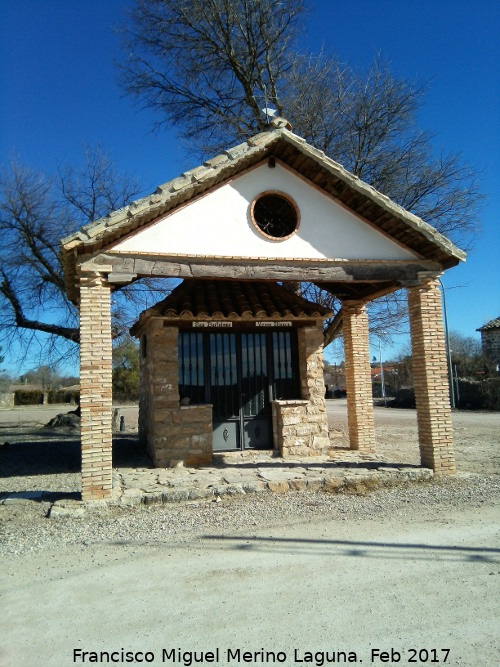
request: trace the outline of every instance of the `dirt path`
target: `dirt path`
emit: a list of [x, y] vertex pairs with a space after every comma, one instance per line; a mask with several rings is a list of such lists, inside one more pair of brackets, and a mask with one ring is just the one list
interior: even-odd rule
[[[69, 667], [76, 664], [231, 665], [281, 664], [291, 667], [334, 664], [419, 666], [433, 664], [469, 667], [497, 667], [500, 661], [498, 600], [500, 596], [499, 474], [500, 414], [453, 413], [458, 477], [446, 483], [379, 491], [366, 497], [299, 493], [267, 500], [260, 497], [181, 507], [144, 507], [134, 510], [57, 521], [30, 516], [22, 506], [7, 515], [2, 528], [32, 547], [19, 554], [0, 556], [0, 594], [3, 614], [0, 642], [0, 667]], [[378, 451], [401, 462], [418, 462], [415, 411], [375, 409]], [[339, 445], [346, 436], [345, 406], [339, 401], [328, 402], [330, 425], [337, 430]], [[79, 474], [45, 471], [48, 481]], [[109, 652], [110, 660], [97, 656], [86, 652]], [[255, 652], [252, 659], [242, 656], [243, 651]]]
[[[164, 543], [128, 541], [80, 545], [2, 565], [2, 667], [64, 667], [84, 662], [73, 651], [117, 651], [148, 652], [155, 658], [148, 664], [189, 665], [189, 651], [219, 652], [218, 665], [243, 664], [228, 657], [228, 650], [281, 652], [287, 657], [279, 664], [304, 666], [307, 653], [318, 654], [312, 664], [321, 665], [321, 652], [344, 652], [359, 664], [419, 665], [432, 664], [496, 667], [500, 653], [498, 638], [498, 602], [500, 574], [497, 509], [491, 505], [423, 517], [416, 507], [402, 514], [348, 522], [319, 518], [277, 526], [247, 526], [222, 536], [219, 531]], [[162, 660], [163, 650], [180, 649], [186, 661]], [[409, 662], [417, 649], [425, 660]], [[275, 664], [259, 658], [246, 664]], [[195, 664], [214, 665], [207, 660]]]
[[[500, 473], [500, 413], [494, 412], [453, 411], [452, 416], [454, 445], [458, 471], [465, 473], [496, 474]], [[375, 428], [377, 452], [392, 461], [419, 465], [420, 460], [418, 446], [417, 419], [415, 410], [398, 409], [375, 407]], [[348, 446], [346, 401], [342, 399], [326, 401], [330, 427], [339, 430], [339, 445]]]

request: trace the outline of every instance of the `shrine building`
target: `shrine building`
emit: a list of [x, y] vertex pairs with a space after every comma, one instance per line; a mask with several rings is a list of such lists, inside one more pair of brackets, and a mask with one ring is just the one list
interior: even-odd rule
[[268, 130], [162, 185], [153, 193], [90, 224], [61, 242], [67, 294], [80, 310], [80, 390], [83, 500], [109, 496], [112, 488], [112, 348], [110, 300], [113, 291], [144, 277], [182, 279], [181, 283], [161, 302], [143, 312], [131, 331], [140, 341], [140, 383], [139, 434], [156, 466], [211, 464], [213, 452], [271, 450], [285, 459], [328, 455], [330, 450], [323, 375], [323, 322], [334, 314], [286, 288], [291, 283], [310, 282], [341, 299], [342, 309], [328, 325], [332, 333], [343, 331], [350, 449], [374, 454], [375, 443], [366, 304], [377, 297], [405, 288], [408, 299], [421, 464], [439, 475], [455, 473], [441, 298], [437, 280], [443, 271], [465, 260], [465, 254], [423, 220], [404, 210], [293, 133], [284, 119], [272, 119]]

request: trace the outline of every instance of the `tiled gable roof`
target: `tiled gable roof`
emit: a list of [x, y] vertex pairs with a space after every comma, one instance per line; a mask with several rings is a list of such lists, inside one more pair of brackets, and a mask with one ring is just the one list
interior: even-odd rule
[[478, 331], [486, 331], [494, 329], [500, 328], [500, 317], [498, 317], [488, 322], [484, 325], [481, 327], [476, 330]]
[[247, 282], [186, 279], [165, 299], [142, 313], [139, 320], [131, 329], [131, 334], [136, 335], [151, 318], [160, 317], [173, 321], [186, 321], [211, 320], [241, 322], [249, 321], [322, 320], [333, 315], [328, 309], [316, 303], [312, 303], [279, 285], [271, 282], [257, 281]]
[[270, 157], [278, 160], [304, 177], [317, 187], [394, 239], [422, 257], [436, 262], [445, 268], [452, 266], [465, 259], [465, 253], [423, 220], [405, 210], [346, 170], [340, 165], [287, 129], [282, 119], [274, 119], [275, 126], [241, 144], [230, 149], [175, 179], [158, 187], [155, 192], [86, 226], [61, 241], [61, 251], [68, 294], [74, 298], [77, 281], [76, 267], [79, 254], [94, 255], [118, 240], [215, 187], [229, 180], [245, 170]]

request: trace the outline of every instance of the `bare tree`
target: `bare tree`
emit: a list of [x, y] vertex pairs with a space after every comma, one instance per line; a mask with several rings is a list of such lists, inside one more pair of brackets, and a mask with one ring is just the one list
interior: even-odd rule
[[0, 249], [0, 335], [6, 349], [15, 344], [20, 355], [25, 354], [29, 348], [32, 355], [37, 347], [43, 357], [61, 357], [75, 350], [79, 339], [77, 311], [67, 299], [59, 253], [60, 239], [82, 226], [129, 202], [138, 189], [137, 182], [116, 172], [106, 153], [99, 147], [85, 151], [83, 166], [79, 169], [69, 166], [61, 167], [55, 179], [14, 162], [0, 174], [0, 235], [2, 242]]
[[262, 110], [267, 102], [288, 119], [296, 132], [362, 179], [464, 246], [477, 230], [478, 205], [481, 199], [477, 177], [458, 155], [433, 153], [430, 135], [419, 128], [415, 116], [423, 103], [427, 86], [393, 76], [388, 62], [378, 55], [365, 71], [356, 70], [326, 52], [308, 56], [300, 50], [299, 23], [305, 10], [302, 0], [137, 0], [128, 29], [124, 30], [124, 57], [119, 70], [125, 90], [144, 105], [158, 111], [158, 125], [175, 124], [193, 148], [205, 154], [212, 153], [265, 128], [266, 122]]
[[467, 246], [478, 229], [478, 205], [482, 199], [478, 177], [458, 154], [433, 154], [430, 134], [421, 130], [416, 123], [416, 114], [423, 104], [427, 87], [394, 76], [387, 61], [378, 54], [366, 71], [357, 71], [324, 54], [313, 58], [296, 58], [294, 65], [287, 73], [289, 83], [287, 95], [283, 102], [297, 131], [310, 142], [338, 161], [351, 172], [386, 195], [406, 209], [421, 217], [462, 246]]
[[[400, 292], [377, 298], [368, 304], [368, 310], [370, 333], [375, 336], [382, 335], [392, 336], [402, 332], [408, 328], [407, 313], [407, 303], [405, 295]], [[313, 302], [319, 303], [332, 311], [334, 316], [324, 321], [325, 348], [341, 333], [341, 302], [335, 295], [312, 283], [301, 283], [301, 295]]]
[[265, 127], [265, 120], [261, 110], [267, 102], [282, 113], [281, 95], [278, 89], [291, 65], [290, 54], [298, 29], [298, 20], [304, 4], [303, 0], [149, 0], [138, 0], [131, 16], [131, 26], [123, 32], [125, 53], [120, 69], [122, 81], [126, 91], [146, 106], [158, 111], [158, 125], [170, 124], [178, 127], [183, 135], [204, 152], [227, 147], [228, 143], [250, 135]]
[[[366, 71], [356, 70], [327, 53], [308, 54], [300, 48], [300, 21], [306, 8], [301, 0], [137, 0], [129, 26], [123, 31], [124, 57], [119, 68], [124, 89], [142, 104], [159, 112], [157, 127], [167, 123], [177, 127], [192, 149], [200, 155], [212, 154], [265, 128], [264, 106], [270, 105], [291, 122], [295, 132], [406, 209], [418, 215], [463, 247], [468, 247], [478, 228], [478, 210], [482, 198], [477, 175], [457, 154], [434, 154], [430, 134], [420, 129], [416, 121], [417, 113], [424, 101], [427, 86], [393, 76], [389, 63], [378, 54]], [[404, 320], [406, 308], [400, 295], [376, 301], [370, 310], [372, 329], [388, 330]], [[327, 304], [336, 314], [340, 308], [340, 301], [316, 287], [303, 285], [307, 295]], [[325, 343], [340, 332], [337, 322], [327, 323]]]

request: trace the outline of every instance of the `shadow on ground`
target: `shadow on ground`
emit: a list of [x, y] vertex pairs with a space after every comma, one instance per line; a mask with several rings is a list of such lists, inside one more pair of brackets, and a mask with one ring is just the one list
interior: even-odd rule
[[[16, 476], [54, 475], [64, 473], [79, 473], [81, 466], [81, 448], [79, 435], [69, 431], [54, 433], [41, 430], [31, 431], [23, 437], [18, 431], [9, 433], [2, 431], [0, 451], [0, 478]], [[140, 446], [137, 434], [113, 436], [113, 466], [126, 467], [153, 467], [145, 448]]]
[[250, 535], [205, 535], [200, 539], [204, 540], [207, 548], [219, 549], [221, 543], [225, 543], [228, 547], [236, 550], [291, 554], [296, 555], [298, 549], [306, 552], [311, 555], [332, 557], [345, 556], [368, 558], [403, 559], [434, 561], [439, 558], [451, 561], [486, 564], [499, 564], [500, 549], [476, 546], [423, 543], [406, 543], [328, 539], [318, 539], [275, 537], [262, 537]]
[[[68, 429], [49, 430], [43, 428], [37, 429], [1, 428], [0, 433], [0, 500], [5, 498], [35, 500], [80, 499], [80, 492], [69, 490], [71, 487], [80, 489], [81, 451], [80, 436], [78, 432]], [[144, 447], [140, 445], [137, 434], [118, 434], [113, 439], [113, 466], [129, 468], [152, 468], [153, 465]], [[71, 476], [75, 478], [72, 483], [61, 482], [61, 478], [68, 480]], [[60, 489], [61, 484], [66, 484], [66, 489]], [[15, 482], [15, 492], [11, 489]]]

